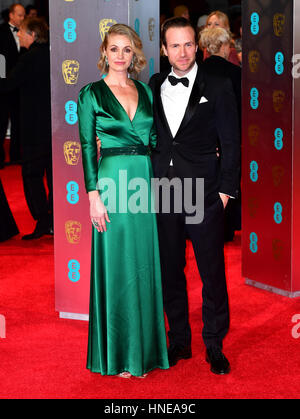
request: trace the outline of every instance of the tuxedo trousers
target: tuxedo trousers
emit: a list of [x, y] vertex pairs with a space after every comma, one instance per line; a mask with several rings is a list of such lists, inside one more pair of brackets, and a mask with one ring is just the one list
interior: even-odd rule
[[[202, 318], [203, 324], [202, 335], [206, 348], [214, 346], [221, 347], [229, 328], [229, 310], [224, 258], [224, 209], [222, 201], [217, 192], [215, 199], [210, 199], [209, 204], [205, 206], [203, 222], [196, 224], [188, 224], [185, 212], [176, 213], [172, 207], [170, 213], [163, 213], [160, 206], [157, 216], [160, 251], [164, 305], [169, 325], [169, 330], [168, 334], [170, 347], [175, 346], [183, 347], [191, 345], [191, 329], [189, 319], [189, 310], [187, 284], [185, 273], [186, 263], [186, 241], [191, 240], [199, 273], [203, 284], [202, 291]], [[171, 167], [168, 174], [170, 180], [174, 175], [174, 171]], [[171, 203], [173, 198], [171, 189]]]
[[[36, 148], [32, 147], [25, 147], [22, 165], [22, 173], [24, 192], [27, 204], [33, 218], [37, 221], [41, 221], [51, 227], [53, 224], [53, 191], [52, 168], [52, 158], [50, 149], [48, 153], [44, 153]], [[45, 144], [45, 149], [49, 148], [49, 146]], [[47, 182], [47, 189], [45, 185], [45, 179]]]
[[19, 91], [15, 91], [8, 93], [1, 93], [0, 98], [0, 163], [4, 163], [5, 159], [5, 155], [4, 144], [8, 127], [9, 119], [11, 123], [10, 130], [10, 140], [9, 157], [11, 162], [19, 161], [21, 158], [20, 133], [20, 118]]

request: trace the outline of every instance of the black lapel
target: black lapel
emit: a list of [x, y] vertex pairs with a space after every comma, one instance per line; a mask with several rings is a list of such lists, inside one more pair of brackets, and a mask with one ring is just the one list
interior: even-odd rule
[[10, 28], [10, 26], [7, 22], [6, 26], [7, 24], [7, 29], [8, 41], [10, 44], [12, 46], [10, 47], [15, 49], [16, 53], [18, 53], [18, 49], [16, 41], [12, 32]]
[[180, 133], [189, 122], [195, 113], [197, 109], [205, 88], [205, 82], [203, 72], [199, 67], [198, 70], [196, 78], [191, 93], [184, 117], [181, 124], [175, 137]]
[[155, 94], [157, 101], [157, 112], [161, 120], [163, 126], [171, 138], [173, 138], [173, 136], [168, 123], [164, 110], [161, 97], [161, 87], [163, 83], [166, 79], [169, 73], [169, 71], [167, 72], [161, 73], [155, 87]]

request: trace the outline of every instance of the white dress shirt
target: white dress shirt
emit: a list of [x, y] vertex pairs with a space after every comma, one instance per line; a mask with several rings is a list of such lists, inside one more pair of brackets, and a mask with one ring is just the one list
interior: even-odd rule
[[[184, 117], [189, 100], [192, 89], [195, 81], [198, 69], [197, 63], [195, 63], [193, 67], [184, 77], [188, 78], [189, 82], [189, 86], [185, 87], [182, 83], [179, 83], [175, 86], [171, 85], [167, 77], [161, 87], [161, 97], [164, 110], [172, 135], [175, 137], [178, 130]], [[175, 74], [172, 67], [172, 70], [169, 75], [179, 78], [181, 77]], [[169, 165], [173, 165], [172, 159]]]
[[[189, 86], [185, 87], [182, 83], [178, 83], [176, 86], [172, 86], [168, 79], [165, 80], [161, 87], [161, 97], [164, 110], [173, 137], [175, 137], [183, 119], [189, 100], [190, 96], [196, 77], [198, 69], [198, 65], [196, 63], [187, 75], [183, 76], [189, 79]], [[171, 75], [177, 78], [181, 78], [175, 74], [172, 67], [172, 70], [169, 75]]]
[[20, 51], [20, 45], [19, 36], [18, 38], [17, 33], [18, 32], [14, 31], [14, 26], [10, 24], [9, 23], [10, 28], [15, 40], [17, 47], [18, 51]]

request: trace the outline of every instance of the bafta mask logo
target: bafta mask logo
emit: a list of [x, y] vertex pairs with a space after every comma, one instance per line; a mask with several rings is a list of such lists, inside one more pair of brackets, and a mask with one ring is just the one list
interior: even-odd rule
[[259, 202], [257, 197], [250, 197], [248, 200], [248, 204], [249, 214], [251, 218], [255, 218], [257, 214], [257, 211], [259, 207]]
[[259, 51], [255, 50], [253, 50], [249, 52], [248, 57], [249, 66], [251, 73], [255, 73], [258, 71], [260, 60], [260, 55]]
[[281, 13], [276, 13], [273, 18], [273, 24], [274, 34], [279, 37], [281, 37], [284, 33], [285, 29], [285, 25], [286, 19], [285, 15]]
[[281, 166], [273, 166], [272, 171], [272, 177], [274, 186], [277, 187], [282, 183], [283, 175], [284, 177], [285, 172], [284, 168]]
[[117, 23], [117, 21], [113, 19], [102, 19], [99, 24], [99, 30], [102, 41], [104, 41], [105, 36], [108, 31], [109, 31], [110, 27]]
[[82, 228], [81, 223], [77, 221], [70, 220], [65, 223], [65, 230], [67, 241], [71, 244], [79, 244], [81, 238], [81, 234]]
[[277, 239], [273, 239], [272, 242], [272, 251], [274, 259], [278, 261], [279, 260], [281, 259], [283, 248], [283, 242], [281, 240]]
[[73, 85], [77, 84], [78, 80], [79, 74], [80, 65], [78, 61], [74, 60], [65, 60], [62, 65], [62, 69], [64, 80], [67, 85]]
[[248, 134], [250, 145], [254, 147], [258, 144], [260, 132], [260, 129], [258, 125], [256, 125], [252, 124], [254, 125], [249, 125], [248, 130]]
[[150, 18], [148, 22], [148, 27], [149, 37], [150, 41], [154, 41], [155, 35], [155, 20], [154, 18]]
[[284, 105], [285, 99], [285, 93], [281, 90], [277, 90], [273, 91], [273, 105], [274, 111], [278, 113], [282, 111]]
[[74, 166], [78, 165], [81, 152], [81, 146], [79, 142], [69, 141], [68, 141], [64, 143], [64, 154], [66, 162], [69, 166]]

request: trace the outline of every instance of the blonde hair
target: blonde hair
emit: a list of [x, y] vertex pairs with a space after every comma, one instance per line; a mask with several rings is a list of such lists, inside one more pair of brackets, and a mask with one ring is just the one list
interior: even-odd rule
[[98, 62], [98, 67], [102, 75], [103, 74], [107, 74], [109, 69], [105, 59], [105, 51], [108, 44], [108, 40], [110, 35], [119, 35], [126, 36], [130, 41], [134, 52], [132, 65], [128, 69], [128, 73], [137, 75], [139, 73], [146, 67], [147, 61], [143, 52], [143, 48], [142, 41], [134, 30], [128, 26], [124, 24], [116, 24], [111, 26], [106, 34], [102, 44], [101, 43], [100, 52], [101, 56]]
[[218, 10], [216, 11], [211, 12], [207, 18], [205, 26], [207, 27], [210, 19], [212, 16], [216, 16], [221, 22], [223, 27], [229, 32], [230, 32], [230, 26], [228, 16], [224, 13]]
[[202, 48], [206, 48], [208, 53], [212, 55], [217, 54], [220, 50], [223, 44], [230, 44], [231, 40], [231, 37], [227, 30], [223, 28], [217, 27], [219, 28], [211, 28], [207, 27], [201, 32], [199, 41], [200, 45]]

